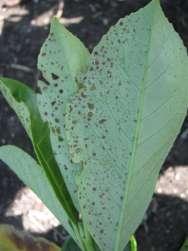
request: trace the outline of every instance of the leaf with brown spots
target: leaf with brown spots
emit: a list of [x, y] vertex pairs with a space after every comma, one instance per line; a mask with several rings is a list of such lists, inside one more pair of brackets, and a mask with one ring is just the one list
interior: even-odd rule
[[[75, 93], [80, 86], [76, 79], [79, 74], [85, 72], [89, 63], [90, 55], [88, 51], [79, 39], [74, 36], [55, 18], [52, 21], [49, 36], [42, 48], [38, 60], [38, 68], [42, 74], [42, 78], [38, 83], [41, 94], [38, 95], [38, 102], [40, 111], [44, 120], [48, 122], [51, 132], [51, 141], [54, 155], [76, 207], [79, 208], [77, 196], [77, 188], [75, 178], [80, 169], [80, 165], [78, 165], [71, 163], [65, 135], [65, 124], [66, 104]], [[48, 86], [44, 83], [48, 81]]]
[[[80, 80], [85, 88], [75, 96], [67, 107], [67, 119], [66, 124], [68, 141], [72, 159], [76, 163], [81, 163], [83, 167], [78, 179], [79, 188], [78, 192], [82, 218], [100, 249], [104, 251], [122, 251], [141, 221], [152, 196], [160, 168], [180, 129], [187, 112], [188, 88], [188, 61], [187, 52], [180, 38], [164, 15], [158, 0], [153, 0], [145, 7], [118, 22], [102, 39], [93, 52], [88, 72], [82, 76]], [[95, 108], [91, 110], [88, 104], [93, 104]]]
[[48, 241], [43, 238], [37, 238], [25, 232], [16, 230], [13, 226], [5, 225], [0, 225], [0, 250], [3, 251], [61, 251], [61, 250], [58, 246], [53, 243]]

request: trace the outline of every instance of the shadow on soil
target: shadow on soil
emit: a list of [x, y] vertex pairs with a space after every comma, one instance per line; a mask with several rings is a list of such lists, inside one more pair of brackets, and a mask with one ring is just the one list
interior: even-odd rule
[[139, 228], [137, 232], [137, 237], [139, 241], [139, 251], [179, 251], [179, 249], [182, 245], [185, 239], [188, 235], [188, 202], [174, 196], [171, 196], [155, 194], [152, 203], [155, 203], [156, 206], [150, 205], [154, 209], [148, 210], [148, 215], [147, 219], [143, 221], [142, 225]]

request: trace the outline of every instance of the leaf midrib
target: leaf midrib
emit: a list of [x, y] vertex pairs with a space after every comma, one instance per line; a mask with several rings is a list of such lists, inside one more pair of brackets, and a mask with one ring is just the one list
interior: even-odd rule
[[[143, 103], [144, 105], [145, 96], [144, 94], [146, 89], [145, 88], [146, 82], [145, 80], [147, 76], [148, 66], [149, 56], [151, 48], [151, 43], [153, 35], [153, 29], [151, 28], [149, 41], [148, 46], [149, 48], [147, 52], [146, 58], [146, 62], [143, 76], [143, 80], [141, 81], [140, 90], [140, 94], [138, 100], [139, 100], [138, 105], [138, 107], [137, 112], [139, 108], [140, 108], [140, 110], [137, 114], [136, 119], [138, 121], [136, 126], [134, 136], [135, 134], [134, 141], [132, 147], [132, 155], [129, 163], [128, 164], [128, 175], [126, 184], [125, 189], [125, 194], [123, 202], [123, 207], [120, 216], [119, 226], [116, 241], [115, 247], [115, 251], [120, 251], [120, 246], [121, 234], [123, 226], [125, 209], [126, 208], [129, 194], [128, 193], [129, 189], [128, 189], [132, 179], [132, 173], [134, 173], [129, 171], [134, 167], [135, 157], [137, 149], [137, 145], [140, 133], [141, 126], [142, 122], [142, 117], [144, 108]], [[155, 9], [155, 14], [152, 15], [152, 22], [151, 27], [153, 27], [155, 22], [154, 23], [156, 16], [156, 11]]]

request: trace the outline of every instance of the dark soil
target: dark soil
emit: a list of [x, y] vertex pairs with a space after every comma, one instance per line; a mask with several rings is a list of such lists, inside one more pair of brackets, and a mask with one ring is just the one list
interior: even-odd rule
[[[2, 27], [0, 39], [0, 75], [11, 77], [26, 82], [34, 88], [36, 87], [37, 73], [36, 64], [39, 51], [42, 44], [48, 33], [49, 27], [49, 20], [55, 14], [63, 15], [66, 22], [73, 23], [68, 27], [75, 34], [80, 37], [91, 50], [109, 28], [113, 24], [120, 18], [146, 4], [147, 0], [86, 0], [64, 0], [64, 8], [61, 0], [24, 0], [26, 1], [0, 0], [0, 31]], [[179, 189], [176, 196], [156, 194], [148, 211], [148, 217], [144, 220], [137, 233], [140, 251], [177, 251], [184, 239], [188, 234], [188, 197], [182, 199], [180, 195], [180, 190], [186, 188], [185, 183], [180, 178], [179, 183]], [[32, 149], [28, 139], [14, 113], [7, 105], [3, 98], [0, 95], [0, 144], [14, 144], [24, 149], [28, 152], [32, 153]], [[22, 228], [22, 223], [19, 217], [5, 217], [6, 210], [14, 198], [17, 192], [23, 185], [11, 171], [0, 162], [1, 167], [0, 176], [0, 222], [7, 222]], [[163, 0], [163, 6], [166, 14], [182, 38], [186, 46], [188, 46], [188, 0]], [[182, 131], [166, 161], [162, 170], [161, 175], [165, 174], [169, 167], [182, 166], [188, 166], [188, 121], [185, 121]], [[61, 242], [61, 238], [54, 238], [52, 230], [48, 235], [48, 238]], [[81, 16], [83, 18], [80, 23], [76, 23]], [[168, 195], [168, 183], [166, 189]]]

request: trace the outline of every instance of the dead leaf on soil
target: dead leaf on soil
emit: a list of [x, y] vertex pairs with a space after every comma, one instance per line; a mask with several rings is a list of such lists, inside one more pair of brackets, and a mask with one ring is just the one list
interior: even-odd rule
[[21, 231], [16, 230], [14, 227], [7, 225], [0, 225], [0, 251], [60, 251], [61, 249], [54, 244], [42, 238], [36, 238], [29, 234]]

